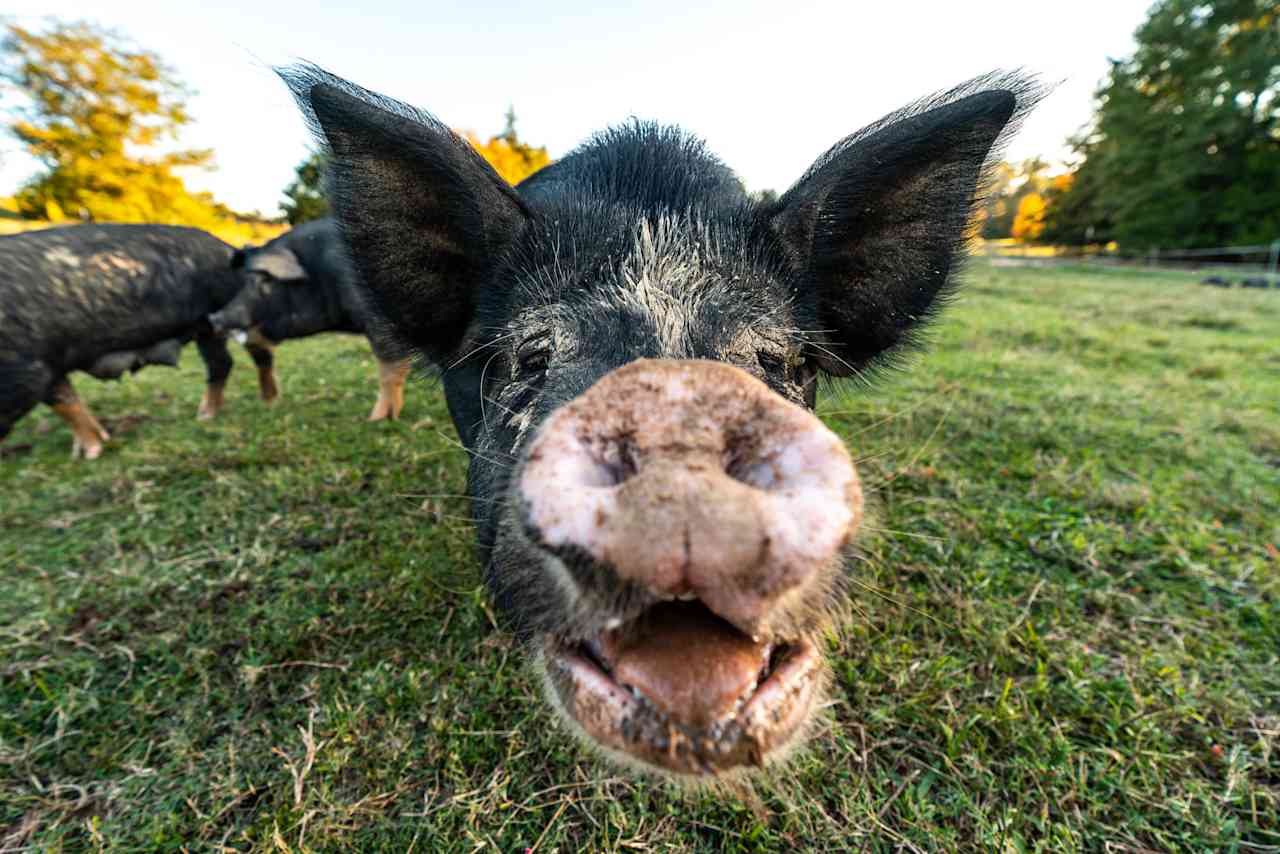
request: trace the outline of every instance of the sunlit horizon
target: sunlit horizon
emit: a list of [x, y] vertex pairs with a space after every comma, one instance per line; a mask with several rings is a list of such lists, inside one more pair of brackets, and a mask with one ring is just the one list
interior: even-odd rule
[[[1108, 68], [1108, 59], [1127, 55], [1149, 3], [1133, 0], [1079, 5], [1071, 14], [1045, 14], [1001, 0], [981, 15], [947, 4], [861, 10], [810, 3], [789, 4], [784, 15], [766, 3], [651, 4], [642, 11], [623, 6], [568, 4], [544, 10], [507, 2], [469, 5], [464, 12], [427, 12], [401, 1], [364, 14], [329, 3], [259, 5], [240, 0], [198, 10], [153, 2], [119, 3], [110, 7], [71, 0], [19, 1], [5, 20], [40, 29], [52, 21], [86, 20], [103, 26], [165, 60], [177, 78], [196, 91], [188, 103], [194, 119], [176, 144], [214, 150], [214, 171], [189, 170], [183, 174], [190, 189], [207, 191], [237, 211], [278, 215], [281, 192], [312, 144], [289, 95], [270, 68], [305, 58], [368, 88], [429, 110], [452, 127], [485, 137], [500, 132], [508, 106], [514, 106], [521, 138], [559, 158], [594, 131], [634, 115], [680, 125], [701, 138], [754, 190], [785, 190], [821, 152], [842, 137], [907, 103], [993, 69], [1024, 68], [1057, 85], [1005, 152], [1011, 162], [1038, 155], [1057, 165], [1068, 155], [1067, 139], [1090, 120], [1093, 92]], [[8, 133], [0, 145], [0, 195], [9, 195], [40, 168]], [[21, 99], [8, 90], [2, 105], [13, 108]]]

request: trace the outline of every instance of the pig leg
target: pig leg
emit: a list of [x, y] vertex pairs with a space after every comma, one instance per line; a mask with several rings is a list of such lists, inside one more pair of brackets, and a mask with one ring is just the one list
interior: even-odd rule
[[251, 356], [257, 368], [260, 393], [261, 399], [268, 404], [273, 403], [279, 396], [279, 390], [275, 380], [274, 371], [274, 360], [273, 351], [276, 343], [264, 338], [260, 331], [255, 328], [249, 334], [244, 346]]
[[198, 335], [196, 342], [199, 352], [206, 365], [207, 385], [198, 410], [198, 418], [204, 420], [216, 417], [223, 405], [225, 383], [231, 371], [233, 363], [226, 346], [225, 335]]
[[72, 459], [83, 456], [87, 460], [97, 459], [102, 451], [102, 442], [110, 439], [109, 435], [80, 399], [68, 379], [64, 377], [55, 384], [48, 402], [51, 407], [69, 426], [73, 434]]
[[411, 366], [411, 361], [384, 361], [379, 358], [379, 396], [368, 418], [370, 422], [386, 419], [394, 420], [398, 417], [403, 407], [403, 387]]
[[40, 403], [53, 379], [53, 372], [42, 363], [23, 359], [14, 353], [12, 358], [0, 359], [0, 441], [6, 437], [17, 422]]

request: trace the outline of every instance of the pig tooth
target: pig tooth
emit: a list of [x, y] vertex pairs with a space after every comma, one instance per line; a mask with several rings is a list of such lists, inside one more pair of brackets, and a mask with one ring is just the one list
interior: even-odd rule
[[691, 591], [680, 595], [676, 598], [680, 601], [694, 601], [698, 598], [696, 594]]
[[605, 623], [606, 630], [613, 630], [619, 628], [622, 624], [622, 619], [618, 617], [610, 617]]

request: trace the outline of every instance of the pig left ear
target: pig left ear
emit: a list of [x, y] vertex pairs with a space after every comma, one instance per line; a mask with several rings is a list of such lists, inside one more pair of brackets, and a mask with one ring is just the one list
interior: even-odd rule
[[269, 250], [257, 252], [249, 256], [245, 265], [246, 270], [252, 272], [261, 272], [279, 281], [293, 281], [307, 279], [307, 274], [294, 252], [286, 248], [274, 248]]
[[805, 292], [798, 295], [801, 303], [812, 307], [819, 333], [811, 356], [827, 372], [841, 377], [861, 372], [877, 358], [902, 348], [945, 301], [949, 277], [963, 253], [969, 221], [988, 158], [1040, 96], [1040, 87], [1026, 75], [1008, 74], [982, 77], [896, 113], [842, 141], [818, 160], [798, 183], [762, 214], [769, 231], [781, 240], [785, 254], [800, 271]]
[[416, 351], [438, 364], [450, 360], [474, 318], [479, 291], [528, 220], [528, 208], [515, 192], [470, 145], [429, 114], [368, 91], [308, 64], [280, 70], [316, 133], [328, 144], [328, 194], [369, 304], [377, 316], [386, 347], [403, 355]]

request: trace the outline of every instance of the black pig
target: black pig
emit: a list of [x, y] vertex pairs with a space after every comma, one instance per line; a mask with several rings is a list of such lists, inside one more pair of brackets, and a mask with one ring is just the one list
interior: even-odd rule
[[368, 420], [397, 419], [403, 406], [403, 387], [410, 363], [384, 354], [379, 344], [380, 338], [373, 334], [374, 316], [367, 308], [349, 262], [335, 221], [328, 218], [305, 223], [260, 247], [236, 251], [232, 264], [244, 277], [244, 287], [230, 303], [208, 318], [214, 331], [247, 330], [263, 355], [258, 361], [260, 376], [271, 382], [272, 348], [281, 341], [326, 332], [351, 332], [369, 335], [379, 364], [380, 393]]
[[632, 765], [699, 777], [776, 762], [803, 740], [828, 683], [821, 632], [834, 620], [863, 504], [858, 478], [843, 444], [813, 416], [819, 376], [863, 376], [912, 343], [949, 292], [985, 165], [1039, 90], [1021, 74], [988, 75], [899, 111], [835, 144], [777, 201], [751, 200], [728, 168], [680, 130], [637, 121], [601, 133], [514, 189], [436, 118], [307, 66], [282, 72], [331, 155], [330, 198], [371, 305], [388, 323], [392, 342], [439, 368], [448, 405], [470, 460], [469, 484], [486, 584], [529, 651], [553, 705], [585, 741]]
[[223, 338], [209, 331], [205, 316], [228, 301], [240, 286], [239, 278], [227, 269], [233, 248], [212, 235], [193, 228], [146, 225], [75, 225], [0, 237], [0, 440], [8, 434], [16, 422], [40, 402], [48, 404], [67, 422], [73, 433], [73, 455], [96, 459], [109, 435], [78, 397], [67, 375], [76, 370], [110, 380], [150, 364], [176, 365], [181, 347], [194, 338], [207, 367], [207, 387], [199, 411], [204, 418], [217, 412], [232, 363]]

